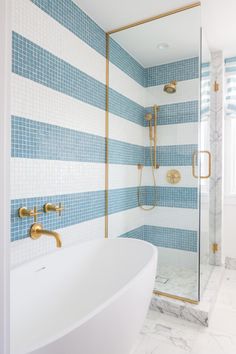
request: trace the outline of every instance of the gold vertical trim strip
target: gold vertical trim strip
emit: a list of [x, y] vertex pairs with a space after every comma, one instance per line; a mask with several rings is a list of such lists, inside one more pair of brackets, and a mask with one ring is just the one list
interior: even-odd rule
[[108, 209], [109, 205], [108, 204], [109, 182], [109, 44], [110, 38], [108, 33], [106, 33], [106, 101], [105, 105], [106, 110], [105, 117], [105, 238], [108, 238]]
[[163, 13], [149, 18], [142, 20], [138, 21], [128, 25], [123, 26], [119, 28], [112, 30], [106, 33], [111, 34], [116, 33], [133, 27], [150, 22], [158, 19], [172, 15], [183, 11], [191, 9], [196, 7], [201, 6], [201, 2], [196, 2], [191, 4]]
[[157, 107], [158, 109], [157, 105], [154, 105], [153, 110], [154, 108], [154, 162], [153, 166], [155, 170], [157, 166], [156, 156], [157, 140]]

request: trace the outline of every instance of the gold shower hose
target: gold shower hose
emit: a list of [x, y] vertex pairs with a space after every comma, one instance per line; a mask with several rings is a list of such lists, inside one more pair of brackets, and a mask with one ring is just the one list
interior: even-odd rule
[[[154, 190], [154, 202], [152, 206], [150, 207], [144, 207], [141, 202], [140, 199], [142, 183], [142, 181], [143, 165], [140, 169], [139, 181], [138, 190], [138, 204], [141, 209], [145, 211], [149, 211], [154, 209], [157, 205], [157, 188], [155, 172], [155, 168], [156, 162], [153, 161], [153, 156], [152, 156], [154, 148], [155, 150], [156, 148], [156, 140], [155, 138], [154, 145], [153, 147], [152, 144], [152, 134], [150, 133], [149, 135], [150, 147], [150, 157], [152, 169], [152, 174]], [[155, 116], [154, 129], [156, 129], [157, 109], [157, 106], [154, 106], [154, 114]], [[149, 121], [149, 129], [151, 133], [151, 131], [152, 127], [151, 118]], [[154, 135], [156, 138], [156, 134], [154, 130]]]

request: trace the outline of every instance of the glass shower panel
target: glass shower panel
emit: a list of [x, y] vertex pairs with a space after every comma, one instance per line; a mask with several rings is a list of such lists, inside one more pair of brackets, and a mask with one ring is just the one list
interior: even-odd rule
[[198, 153], [200, 137], [199, 133], [200, 89], [200, 6], [180, 12], [111, 34], [109, 42], [109, 195], [109, 238], [118, 236], [138, 238], [150, 242], [158, 248], [158, 262], [155, 286], [156, 293], [197, 302], [199, 298], [199, 173]]

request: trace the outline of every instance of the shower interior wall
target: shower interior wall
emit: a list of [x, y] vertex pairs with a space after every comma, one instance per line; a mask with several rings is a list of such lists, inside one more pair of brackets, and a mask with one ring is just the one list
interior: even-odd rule
[[[13, 266], [55, 250], [55, 244], [45, 237], [36, 242], [29, 238], [28, 230], [33, 221], [30, 217], [22, 221], [18, 216], [18, 208], [22, 206], [41, 209], [46, 202], [62, 202], [64, 209], [62, 216], [41, 214], [38, 219], [46, 228], [57, 230], [62, 234], [63, 245], [104, 237], [104, 224], [105, 202], [104, 194], [105, 166], [105, 127], [106, 37], [104, 31], [71, 0], [46, 2], [42, 0], [14, 0], [12, 25], [13, 35], [12, 76], [11, 85], [13, 98], [11, 107], [12, 123], [11, 197], [12, 201], [11, 222], [11, 261]], [[196, 261], [198, 220], [196, 182], [191, 175], [191, 157], [197, 143], [198, 97], [198, 58], [191, 58], [150, 68], [144, 68], [112, 39], [110, 44], [109, 155], [109, 237], [137, 237], [150, 241], [159, 247], [159, 261], [166, 263], [178, 261], [184, 266], [194, 267]], [[160, 168], [156, 171], [158, 206], [151, 212], [143, 212], [138, 206], [137, 192], [138, 180], [137, 163], [144, 164], [143, 179], [143, 204], [150, 205], [154, 194], [150, 169], [148, 129], [144, 117], [154, 103], [161, 107], [158, 116], [157, 158]], [[171, 168], [179, 169], [182, 177], [178, 185], [170, 185], [166, 180], [166, 172]], [[171, 96], [163, 92], [163, 85], [177, 79], [177, 92]], [[39, 174], [38, 170], [48, 170], [47, 174]], [[54, 68], [60, 75], [54, 75]]]
[[[196, 271], [198, 259], [196, 255], [198, 248], [198, 180], [192, 177], [192, 155], [198, 145], [198, 126], [199, 74], [198, 69], [199, 61], [197, 57], [145, 69], [145, 87], [143, 91], [143, 97], [144, 113], [151, 112], [154, 104], [159, 106], [157, 126], [157, 162], [161, 167], [155, 171], [157, 186], [157, 207], [149, 212], [141, 211], [144, 225], [121, 236], [137, 237], [151, 242], [159, 248], [159, 265], [187, 268]], [[153, 204], [155, 195], [150, 164], [149, 131], [148, 124], [143, 118], [144, 152], [144, 166], [141, 192], [143, 205], [149, 206]], [[177, 169], [181, 175], [181, 181], [175, 185], [169, 183], [166, 178], [167, 172], [172, 169]], [[173, 94], [168, 94], [163, 91], [164, 84], [177, 79], [177, 92]], [[133, 166], [134, 171], [138, 182], [138, 173], [137, 166]], [[110, 78], [111, 85], [115, 80], [111, 69]]]

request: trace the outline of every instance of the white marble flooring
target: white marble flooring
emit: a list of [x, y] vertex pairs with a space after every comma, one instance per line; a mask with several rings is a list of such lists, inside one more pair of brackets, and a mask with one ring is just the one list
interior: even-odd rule
[[220, 291], [216, 303], [214, 310], [210, 319], [210, 324], [207, 328], [187, 321], [154, 311], [149, 312], [139, 337], [133, 354], [214, 354], [236, 354], [236, 270], [226, 270]]
[[[163, 292], [191, 299], [197, 300], [198, 296], [198, 270], [176, 267], [169, 265], [163, 265], [159, 264], [157, 270], [157, 275], [155, 284], [154, 289]], [[208, 281], [210, 275], [214, 267], [207, 264], [201, 264], [200, 271], [201, 282], [201, 287], [203, 291]]]

